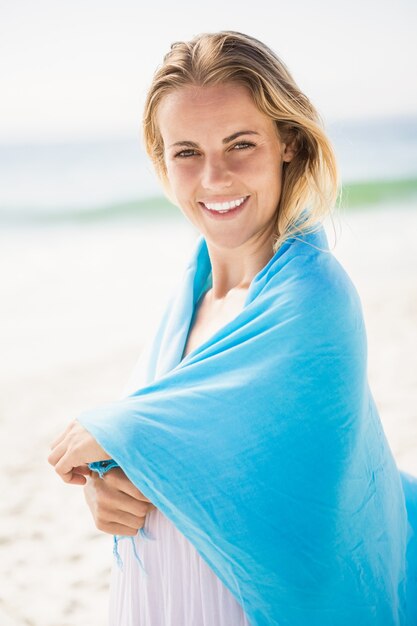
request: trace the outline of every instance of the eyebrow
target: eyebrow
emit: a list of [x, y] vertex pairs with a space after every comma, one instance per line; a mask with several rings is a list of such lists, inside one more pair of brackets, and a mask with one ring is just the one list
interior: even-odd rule
[[[243, 131], [238, 131], [227, 137], [222, 140], [222, 144], [227, 144], [242, 135], [260, 135], [256, 131], [246, 130], [241, 130]], [[176, 142], [170, 146], [171, 148], [177, 146], [185, 146], [193, 148], [199, 148], [198, 144], [191, 141], [186, 140], [182, 141]]]

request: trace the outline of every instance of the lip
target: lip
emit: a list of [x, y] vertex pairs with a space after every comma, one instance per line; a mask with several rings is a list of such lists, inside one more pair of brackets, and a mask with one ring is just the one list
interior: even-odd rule
[[241, 194], [243, 195], [226, 196], [222, 196], [199, 199], [201, 200], [199, 202], [206, 204], [215, 203], [220, 203], [231, 202], [235, 200], [238, 200], [242, 198], [246, 198], [249, 197], [245, 194]]
[[[225, 213], [219, 213], [221, 212], [211, 210], [206, 208], [203, 202], [198, 203], [204, 212], [205, 214], [209, 215], [212, 219], [221, 220], [225, 220], [232, 219], [240, 213], [241, 213], [246, 206], [250, 197], [251, 196], [246, 196], [246, 197], [242, 204], [235, 208], [230, 210]], [[211, 199], [211, 200], [207, 202], [226, 202], [229, 200], [215, 200]], [[238, 198], [236, 196], [228, 201]], [[244, 197], [243, 195], [239, 197]]]

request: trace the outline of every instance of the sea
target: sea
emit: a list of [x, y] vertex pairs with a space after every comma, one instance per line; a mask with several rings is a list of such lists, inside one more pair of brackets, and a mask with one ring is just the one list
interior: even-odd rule
[[[0, 220], [24, 221], [74, 215], [79, 216], [92, 210], [98, 215], [112, 207], [162, 196], [162, 191], [151, 164], [146, 155], [139, 136], [120, 136], [68, 141], [25, 143], [0, 143]], [[326, 129], [335, 149], [343, 184], [387, 181], [399, 183], [412, 179], [417, 179], [417, 115], [413, 117], [395, 117], [380, 119], [335, 121], [327, 124]]]

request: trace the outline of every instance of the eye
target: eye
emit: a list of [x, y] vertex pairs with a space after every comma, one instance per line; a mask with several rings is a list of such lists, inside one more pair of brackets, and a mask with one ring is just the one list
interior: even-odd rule
[[239, 142], [233, 145], [233, 149], [237, 148], [238, 150], [243, 149], [252, 148], [250, 147], [255, 147], [255, 144], [250, 142]]
[[194, 155], [195, 154], [195, 150], [191, 149], [187, 149], [187, 150], [180, 151], [179, 153], [175, 154], [175, 158], [188, 158]]
[[[246, 142], [242, 141], [237, 143], [233, 145], [231, 149], [234, 150], [242, 150], [250, 148], [255, 147], [255, 144], [251, 142]], [[192, 149], [187, 149], [179, 152], [174, 155], [175, 158], [189, 158], [199, 153]]]

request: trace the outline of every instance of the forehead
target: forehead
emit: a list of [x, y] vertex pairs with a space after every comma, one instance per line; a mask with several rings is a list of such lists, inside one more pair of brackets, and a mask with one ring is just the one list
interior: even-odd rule
[[[165, 95], [159, 104], [156, 116], [158, 126], [163, 138], [169, 140], [187, 131], [211, 130], [212, 134], [216, 129], [223, 132], [232, 131], [237, 126], [258, 126], [255, 130], [270, 129], [272, 124], [271, 120], [257, 108], [248, 88], [243, 85], [231, 83], [226, 83], [221, 85], [207, 86], [185, 86], [172, 91]], [[182, 136], [178, 139], [188, 139]]]

